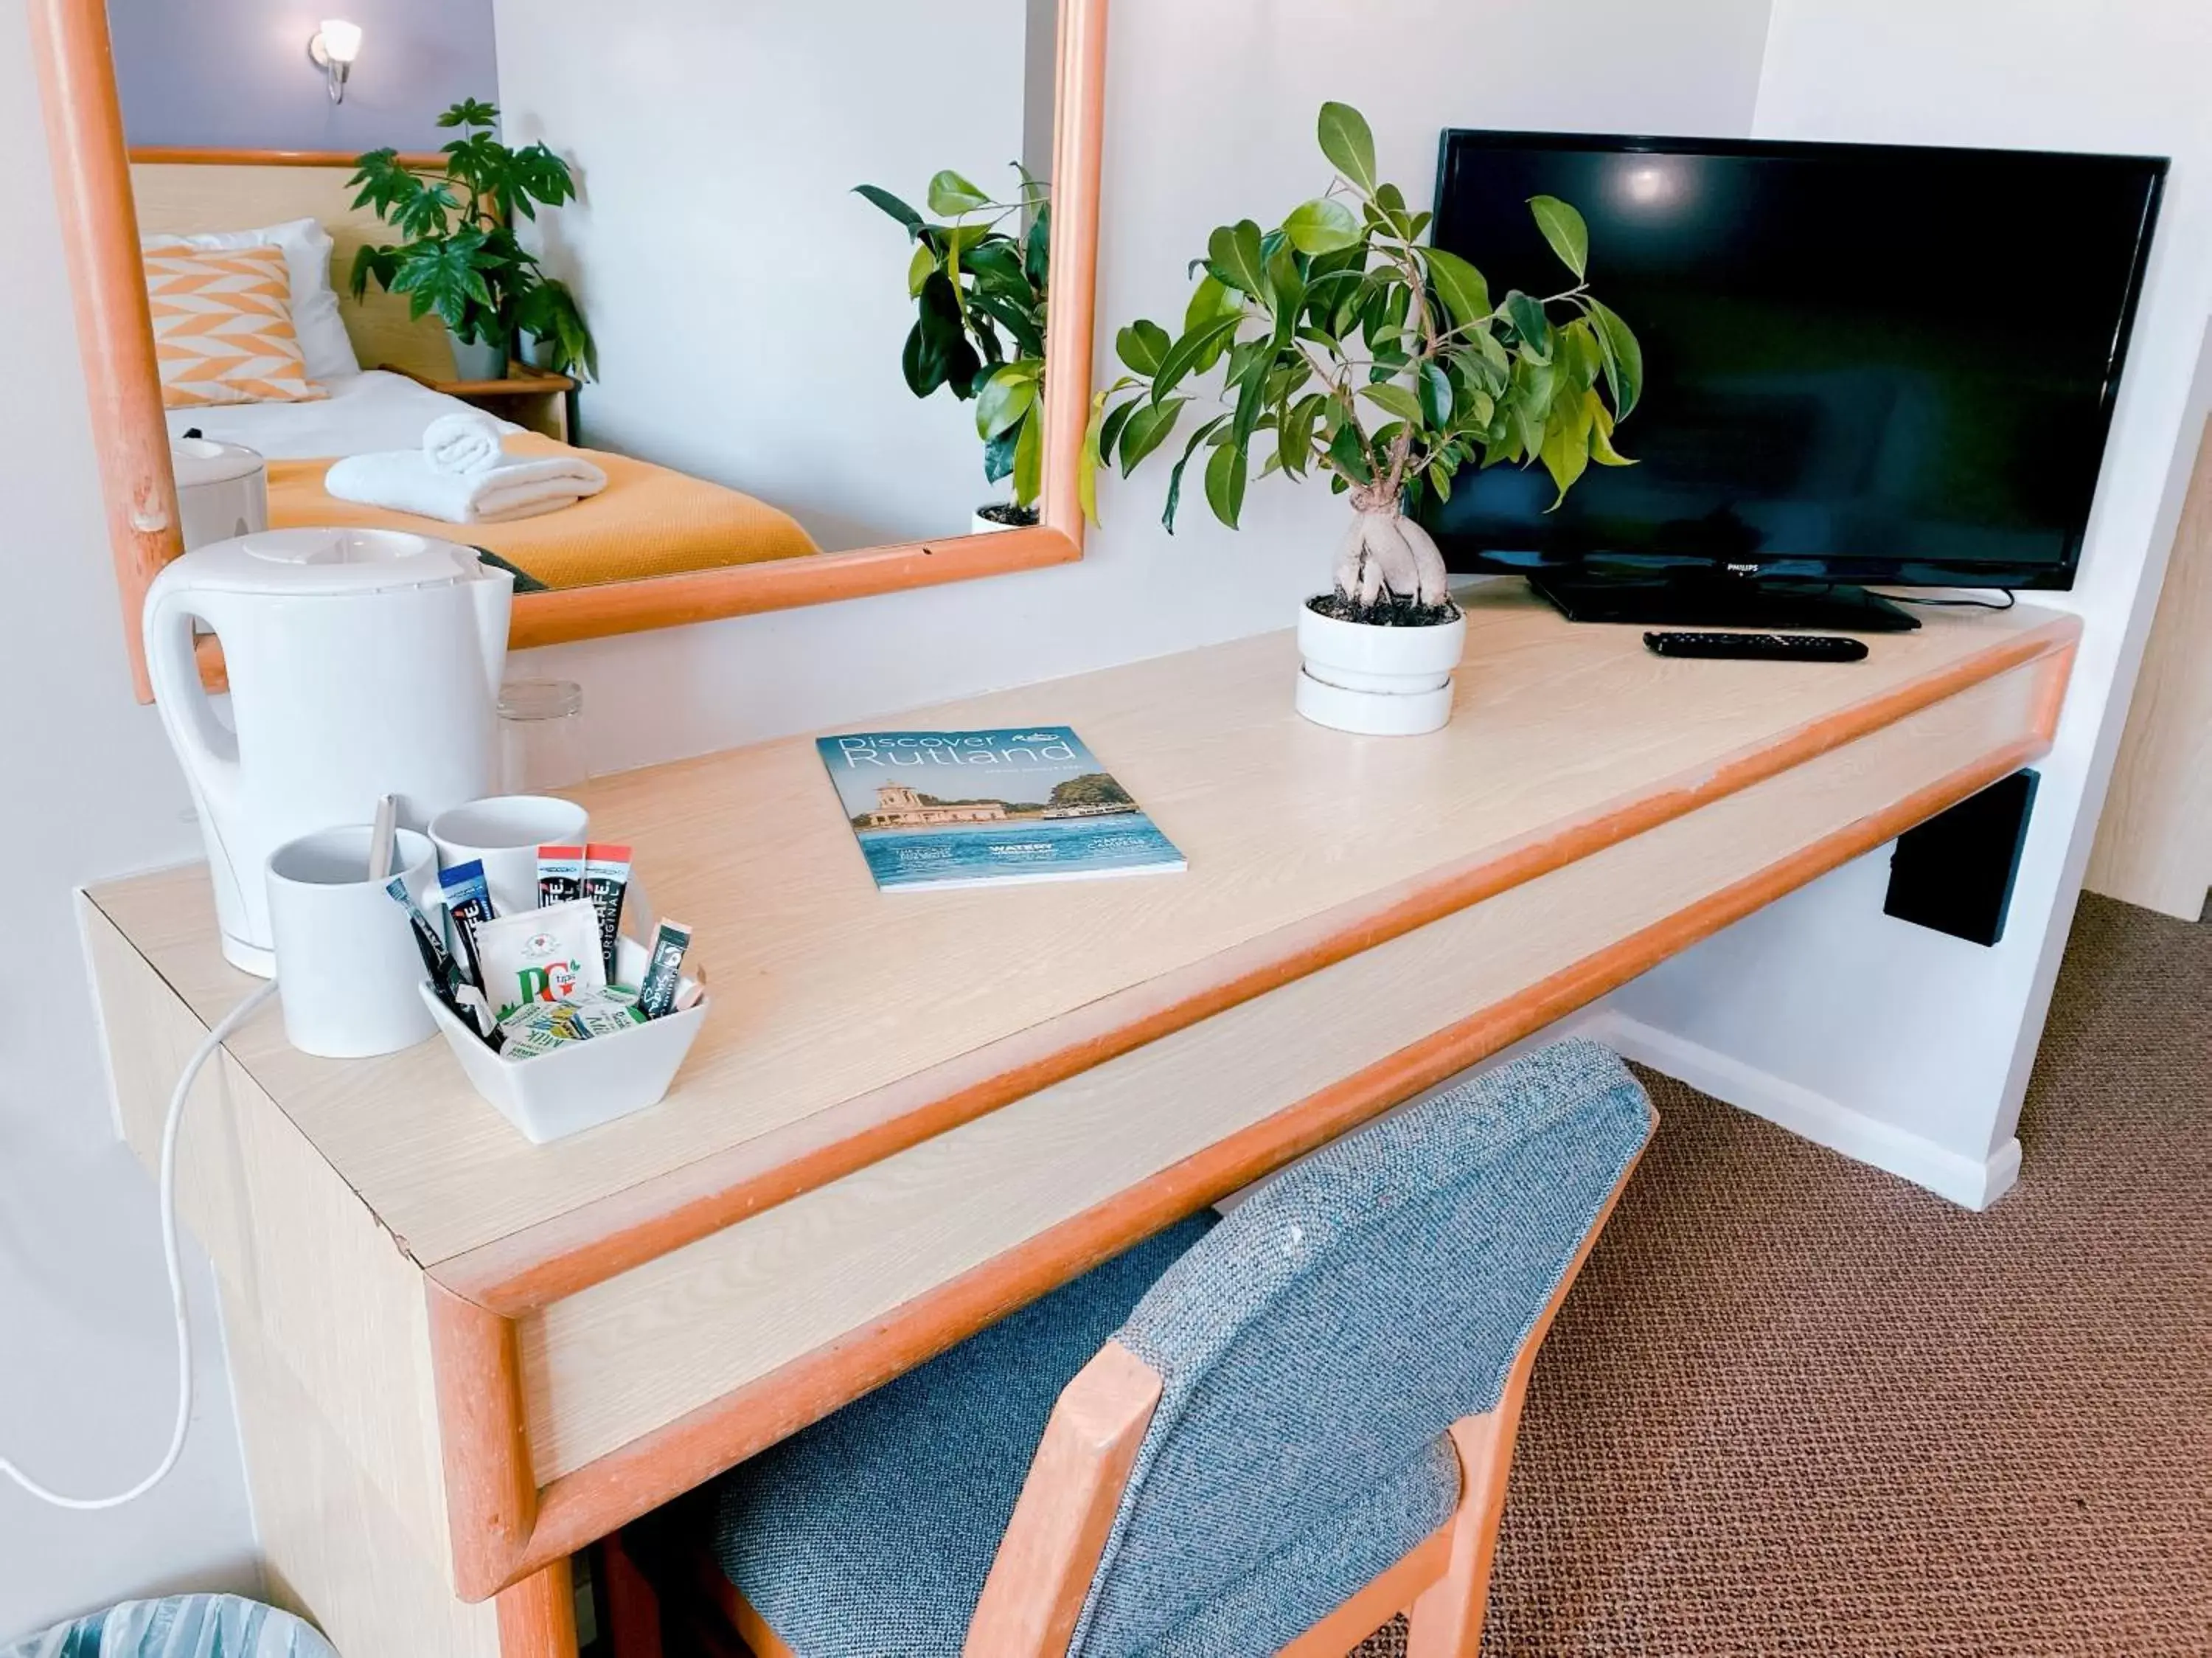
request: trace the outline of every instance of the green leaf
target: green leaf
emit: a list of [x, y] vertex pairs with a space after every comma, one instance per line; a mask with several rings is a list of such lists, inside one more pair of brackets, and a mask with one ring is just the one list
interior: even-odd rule
[[357, 301], [364, 296], [368, 281], [374, 277], [380, 288], [389, 290], [398, 266], [398, 250], [392, 247], [365, 244], [357, 249], [349, 275], [349, 289], [353, 297]]
[[1447, 250], [1423, 245], [1419, 251], [1426, 264], [1432, 283], [1455, 326], [1468, 328], [1490, 315], [1492, 308], [1486, 277], [1471, 263]]
[[551, 345], [548, 366], [557, 371], [595, 380], [598, 371], [595, 345], [570, 290], [558, 279], [545, 278], [521, 292], [515, 300], [513, 320], [516, 327]]
[[1368, 385], [1360, 388], [1360, 393], [1393, 416], [1418, 426], [1424, 418], [1420, 405], [1413, 393], [1402, 386], [1393, 382]]
[[1163, 403], [1144, 403], [1123, 427], [1121, 442], [1121, 475], [1125, 478], [1170, 436], [1183, 409], [1191, 402], [1189, 397], [1172, 398]]
[[1373, 476], [1364, 439], [1355, 420], [1346, 417], [1334, 429], [1327, 453], [1340, 472], [1362, 484], [1371, 482]]
[[1237, 293], [1209, 274], [1199, 279], [1187, 308], [1183, 324], [1184, 332], [1188, 332], [1205, 324], [1243, 316], [1244, 302]]
[[888, 192], [872, 185], [855, 186], [854, 192], [906, 227], [910, 233], [919, 231], [924, 222], [921, 215], [902, 199]]
[[963, 265], [975, 279], [978, 289], [1029, 303], [1037, 297], [1025, 274], [1019, 251], [1012, 239], [990, 232], [963, 252]]
[[1078, 463], [1077, 485], [1078, 503], [1086, 521], [1096, 526], [1100, 522], [1097, 503], [1097, 479], [1103, 451], [1103, 424], [1108, 418], [1107, 403], [1109, 393], [1102, 392], [1094, 396], [1092, 410]]
[[1137, 411], [1150, 405], [1139, 396], [1123, 403], [1104, 415], [1098, 430], [1098, 449], [1102, 459], [1111, 461], [1123, 430]]
[[1223, 283], [1258, 298], [1266, 293], [1265, 259], [1261, 246], [1262, 235], [1257, 223], [1247, 218], [1234, 226], [1218, 227], [1208, 241], [1208, 272]]
[[1024, 243], [1024, 271], [1035, 290], [1041, 295], [1048, 290], [1050, 253], [1050, 208], [1048, 204], [1040, 206]]
[[1034, 504], [1040, 492], [1042, 481], [1042, 436], [1044, 413], [1041, 408], [1033, 408], [1021, 422], [1012, 464], [1012, 487], [1015, 503], [1026, 508]]
[[413, 191], [402, 198], [382, 216], [410, 241], [441, 237], [447, 234], [452, 216], [460, 211], [460, 203], [446, 184], [412, 180]]
[[1589, 420], [1589, 444], [1591, 458], [1599, 464], [1610, 466], [1625, 466], [1637, 464], [1632, 459], [1621, 455], [1609, 441], [1615, 424], [1594, 390], [1584, 393], [1587, 415]]
[[1571, 420], [1552, 424], [1545, 432], [1540, 450], [1541, 460], [1558, 489], [1558, 495], [1547, 511], [1557, 509], [1587, 467], [1590, 453], [1585, 436]]
[[1609, 308], [1593, 298], [1584, 301], [1589, 315], [1597, 326], [1605, 375], [1619, 418], [1626, 418], [1639, 401], [1644, 377], [1644, 364], [1640, 344], [1626, 323]]
[[1273, 355], [1255, 352], [1236, 383], [1237, 393], [1232, 428], [1232, 442], [1241, 449], [1248, 445], [1269, 401], [1267, 391]]
[[1162, 521], [1164, 528], [1172, 535], [1179, 507], [1183, 477], [1188, 463], [1201, 445], [1219, 432], [1230, 418], [1226, 416], [1218, 416], [1200, 426], [1191, 436], [1182, 456], [1172, 469]]
[[941, 216], [956, 216], [992, 204], [989, 196], [956, 172], [947, 169], [936, 174], [928, 183], [926, 199], [929, 210]]
[[1383, 182], [1374, 192], [1374, 205], [1384, 223], [1399, 240], [1410, 242], [1415, 233], [1402, 192], [1394, 183]]
[[1339, 252], [1357, 243], [1361, 236], [1358, 219], [1344, 204], [1333, 198], [1322, 198], [1307, 201], [1291, 212], [1283, 228], [1291, 245], [1300, 253], [1310, 256]]
[[1528, 204], [1537, 224], [1551, 248], [1578, 280], [1585, 276], [1588, 252], [1588, 230], [1583, 218], [1573, 206], [1553, 196], [1540, 195], [1529, 198]]
[[1233, 529], [1237, 527], [1249, 476], [1249, 456], [1243, 444], [1232, 442], [1218, 448], [1206, 467], [1205, 484], [1207, 503], [1220, 522]]
[[1589, 318], [1579, 316], [1556, 331], [1554, 360], [1573, 382], [1577, 392], [1589, 389], [1601, 370], [1603, 353], [1597, 341], [1595, 326]]
[[471, 318], [472, 306], [490, 309], [495, 302], [477, 260], [486, 239], [482, 232], [465, 227], [451, 236], [419, 241], [398, 250], [397, 270], [390, 284], [392, 292], [408, 295], [411, 316], [419, 318], [433, 311], [465, 338], [481, 336], [482, 327]]
[[1187, 333], [1170, 348], [1154, 378], [1151, 394], [1156, 405], [1204, 360], [1209, 361], [1228, 345], [1243, 318], [1239, 315], [1218, 319]]
[[488, 127], [496, 125], [499, 113], [497, 107], [473, 98], [466, 98], [454, 104], [439, 115], [435, 124], [441, 128], [470, 127]]
[[577, 196], [573, 176], [566, 162], [542, 143], [535, 143], [514, 152], [509, 158], [507, 184], [510, 192], [509, 209], [520, 208], [528, 217], [536, 216], [530, 206], [532, 200], [548, 206], [558, 206]]
[[1273, 342], [1278, 348], [1289, 342], [1304, 302], [1305, 285], [1298, 269], [1298, 260], [1287, 241], [1278, 247], [1267, 263], [1267, 301], [1274, 314]]
[[1158, 374], [1173, 342], [1164, 328], [1148, 320], [1140, 320], [1121, 331], [1116, 338], [1116, 353], [1121, 361], [1136, 374], [1150, 377]]
[[1024, 418], [1036, 401], [1039, 383], [1035, 373], [1024, 373], [1018, 364], [999, 369], [985, 381], [976, 399], [976, 424], [979, 435], [988, 440], [1001, 435]]
[[1046, 348], [1042, 317], [996, 293], [981, 293], [971, 296], [971, 308], [980, 311], [1007, 329], [1024, 357], [1042, 357]]
[[1365, 196], [1373, 197], [1378, 186], [1373, 135], [1365, 118], [1354, 107], [1340, 102], [1324, 102], [1317, 121], [1320, 149], [1343, 177]]
[[988, 483], [996, 484], [1009, 479], [1013, 472], [1018, 430], [1011, 430], [985, 442], [984, 448], [984, 475]]
[[1504, 309], [1521, 341], [1522, 355], [1536, 363], [1549, 363], [1552, 351], [1552, 330], [1540, 301], [1516, 290], [1508, 295]]
[[1454, 408], [1454, 393], [1449, 375], [1441, 365], [1431, 360], [1422, 365], [1417, 384], [1417, 393], [1420, 411], [1430, 426], [1438, 430], [1448, 429], [1451, 424]]
[[917, 244], [909, 264], [908, 286], [909, 298], [918, 297], [929, 275], [939, 268], [938, 258], [927, 244]]
[[1328, 400], [1327, 393], [1314, 393], [1290, 406], [1280, 419], [1278, 429], [1277, 457], [1283, 469], [1296, 478], [1304, 476], [1311, 454], [1316, 429]]
[[973, 381], [982, 363], [967, 338], [965, 326], [952, 283], [941, 270], [930, 273], [918, 302], [918, 322], [908, 338], [902, 365], [910, 390], [918, 397], [926, 397], [948, 384], [963, 400], [973, 394]]

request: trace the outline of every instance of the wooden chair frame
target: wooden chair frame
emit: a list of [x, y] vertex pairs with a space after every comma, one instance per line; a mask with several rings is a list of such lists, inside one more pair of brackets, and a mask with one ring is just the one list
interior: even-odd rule
[[[1054, 168], [1053, 290], [1045, 370], [1044, 483], [1037, 527], [517, 596], [509, 643], [520, 649], [840, 600], [1071, 562], [1082, 557], [1085, 527], [1077, 479], [1089, 410], [1096, 296], [1108, 0], [1060, 0]], [[137, 698], [151, 701], [139, 626], [144, 595], [155, 576], [183, 549], [105, 0], [31, 0], [32, 33], [123, 619]], [[276, 153], [225, 159], [283, 162]]]
[[[1113, 1340], [1069, 1382], [1056, 1404], [972, 1618], [964, 1658], [1064, 1658], [1136, 1458], [1163, 1391], [1162, 1377], [1127, 1349]], [[1408, 1658], [1478, 1658], [1512, 1453], [1534, 1360], [1549, 1328], [1643, 1155], [1641, 1148], [1626, 1166], [1510, 1364], [1496, 1406], [1449, 1427], [1461, 1469], [1461, 1495], [1455, 1511], [1437, 1531], [1283, 1650], [1279, 1658], [1340, 1658], [1401, 1611], [1409, 1615]], [[798, 1658], [744, 1597], [718, 1575], [714, 1588], [726, 1618], [757, 1658]], [[651, 1655], [623, 1651], [617, 1658], [651, 1658]]]

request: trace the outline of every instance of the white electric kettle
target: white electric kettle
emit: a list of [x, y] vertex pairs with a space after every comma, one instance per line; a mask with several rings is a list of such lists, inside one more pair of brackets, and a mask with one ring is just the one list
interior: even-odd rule
[[[207, 843], [224, 956], [236, 966], [266, 976], [275, 971], [264, 867], [270, 851], [291, 838], [332, 826], [366, 822], [385, 793], [399, 796], [401, 824], [417, 830], [446, 808], [491, 793], [495, 759], [495, 704], [502, 675], [514, 579], [465, 547], [413, 534], [362, 529], [273, 530], [220, 541], [189, 552], [164, 568], [149, 589], [143, 615], [146, 655], [159, 710], [188, 778]], [[225, 726], [203, 686], [194, 650], [196, 622], [220, 641], [228, 676], [230, 722]]]
[[221, 540], [263, 531], [268, 527], [266, 466], [260, 454], [244, 446], [189, 436], [171, 442], [171, 464], [177, 492], [182, 539], [188, 551]]

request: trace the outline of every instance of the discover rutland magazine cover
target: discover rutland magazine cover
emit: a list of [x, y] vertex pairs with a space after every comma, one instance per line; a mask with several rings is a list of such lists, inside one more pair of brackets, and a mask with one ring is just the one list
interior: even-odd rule
[[952, 887], [1179, 871], [1188, 867], [1182, 856], [1067, 726], [995, 730], [855, 734], [817, 738], [817, 746], [878, 888]]

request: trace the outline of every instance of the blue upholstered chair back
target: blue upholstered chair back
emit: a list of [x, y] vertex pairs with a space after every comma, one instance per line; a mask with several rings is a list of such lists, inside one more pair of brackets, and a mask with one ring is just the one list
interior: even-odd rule
[[1496, 1405], [1513, 1360], [1652, 1127], [1649, 1100], [1615, 1055], [1592, 1043], [1556, 1044], [1340, 1141], [1262, 1188], [1179, 1259], [1139, 1301], [1118, 1338], [1162, 1375], [1165, 1387], [1108, 1541], [1073, 1649], [1085, 1658], [1156, 1658], [1272, 1652], [1297, 1636], [1443, 1522], [1456, 1504], [1460, 1476], [1446, 1426]]

